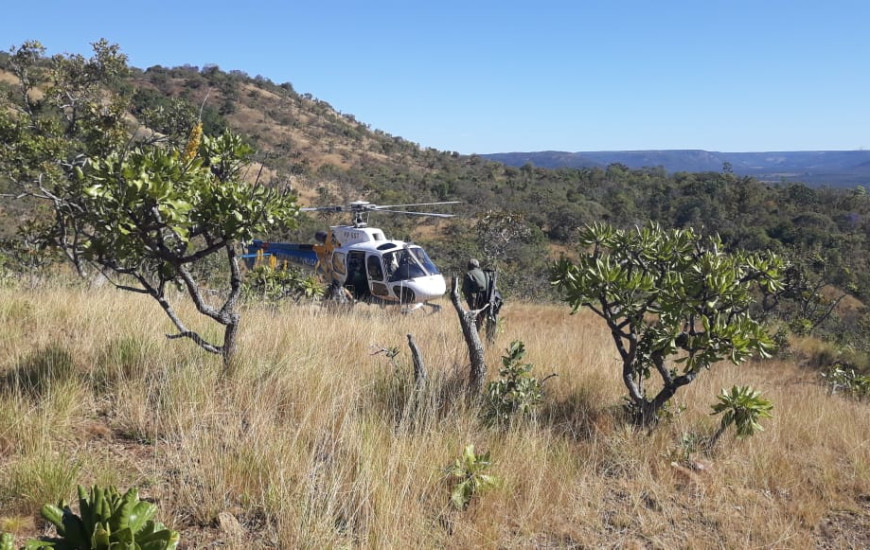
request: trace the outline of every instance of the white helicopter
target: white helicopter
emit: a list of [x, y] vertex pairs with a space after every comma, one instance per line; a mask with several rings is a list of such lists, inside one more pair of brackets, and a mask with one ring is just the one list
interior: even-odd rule
[[387, 212], [418, 216], [450, 218], [452, 214], [412, 211], [395, 209], [428, 206], [456, 204], [459, 201], [387, 205], [377, 205], [364, 201], [354, 201], [350, 205], [301, 208], [302, 212], [350, 212], [353, 216], [353, 224], [331, 226], [329, 232], [319, 231], [315, 237], [319, 244], [304, 244], [269, 242], [255, 240], [247, 246], [245, 257], [250, 267], [256, 257], [272, 255], [278, 260], [314, 269], [321, 281], [347, 291], [355, 300], [385, 304], [392, 303], [401, 305], [409, 311], [427, 305], [437, 310], [438, 306], [427, 302], [445, 295], [447, 283], [439, 270], [420, 246], [399, 240], [387, 239], [383, 230], [366, 225], [369, 212]]

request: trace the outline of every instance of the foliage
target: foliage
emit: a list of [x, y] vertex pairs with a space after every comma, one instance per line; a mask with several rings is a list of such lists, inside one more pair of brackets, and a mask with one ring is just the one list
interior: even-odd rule
[[526, 353], [523, 341], [513, 341], [502, 357], [502, 366], [499, 371], [500, 379], [489, 383], [486, 390], [486, 400], [485, 417], [490, 423], [498, 425], [508, 424], [514, 416], [529, 417], [533, 416], [542, 399], [542, 390], [541, 383], [530, 374], [534, 365], [521, 363]]
[[18, 226], [14, 237], [0, 240], [0, 251], [3, 255], [1, 269], [20, 276], [24, 275], [29, 277], [34, 282], [39, 279], [48, 267], [59, 259], [49, 249], [49, 245], [43, 237], [46, 232], [48, 225], [44, 220], [34, 219], [28, 219]]
[[[59, 537], [45, 540], [33, 540], [26, 543], [25, 550], [37, 550], [54, 548], [60, 550], [172, 550], [178, 547], [179, 537], [177, 532], [166, 528], [159, 522], [152, 519], [156, 513], [156, 506], [150, 502], [140, 501], [136, 489], [132, 488], [122, 495], [114, 487], [102, 488], [95, 486], [88, 492], [79, 485], [79, 515], [74, 514], [67, 504], [62, 501], [56, 505], [46, 504], [41, 509], [42, 517], [55, 526]], [[4, 536], [2, 543], [7, 549], [12, 547], [12, 536]]]
[[[340, 201], [364, 198], [378, 203], [461, 200], [456, 219], [439, 223], [440, 243], [430, 236], [424, 244], [440, 267], [448, 272], [461, 270], [469, 257], [489, 258], [472, 220], [484, 219], [490, 212], [520, 218], [531, 233], [499, 259], [500, 287], [507, 297], [550, 298], [545, 258], [573, 240], [580, 226], [603, 222], [624, 229], [653, 220], [665, 227], [692, 228], [700, 234], [718, 234], [725, 245], [750, 250], [825, 251], [824, 272], [816, 262], [807, 263], [812, 276], [822, 276], [830, 283], [823, 295], [829, 304], [845, 291], [863, 301], [870, 297], [870, 254], [866, 243], [870, 230], [870, 199], [860, 188], [812, 187], [796, 182], [771, 183], [737, 175], [732, 171], [669, 174], [659, 166], [633, 169], [617, 164], [605, 167], [545, 169], [528, 164], [518, 168], [448, 151], [437, 151], [369, 127], [308, 94], [297, 94], [289, 83], [277, 85], [260, 76], [252, 78], [240, 71], [223, 72], [217, 66], [152, 67], [144, 71], [129, 71], [112, 60], [121, 54], [98, 41], [99, 56], [63, 64], [41, 57], [45, 50], [35, 41], [0, 56], [3, 66], [19, 77], [20, 85], [0, 84], [8, 93], [7, 109], [0, 109], [0, 126], [0, 140], [23, 152], [39, 153], [39, 158], [72, 160], [86, 149], [81, 128], [82, 113], [99, 113], [103, 123], [122, 122], [106, 104], [90, 102], [88, 93], [77, 93], [75, 112], [56, 95], [42, 97], [39, 92], [58, 90], [54, 76], [88, 67], [87, 78], [114, 92], [105, 98], [128, 103], [126, 120], [136, 120], [161, 134], [139, 132], [181, 146], [193, 121], [201, 119], [206, 134], [217, 135], [225, 124], [250, 137], [262, 154], [264, 177], [310, 190], [326, 189]], [[851, 346], [865, 346], [860, 326], [837, 318], [838, 306], [819, 328], [795, 316], [796, 306], [780, 301], [792, 327]], [[44, 133], [51, 125], [70, 140], [31, 140], [38, 127]], [[20, 175], [15, 170], [0, 172], [0, 192], [6, 192], [6, 174], [18, 181]], [[6, 209], [0, 230], [14, 228], [16, 217]], [[421, 239], [436, 232], [416, 231], [413, 236]], [[411, 223], [396, 225], [403, 231], [413, 231]], [[25, 124], [32, 116], [39, 120], [38, 126]], [[46, 164], [29, 164], [31, 171]], [[79, 89], [98, 90], [90, 84]], [[212, 113], [221, 118], [212, 124]]]
[[[654, 223], [628, 232], [599, 224], [586, 227], [580, 234], [579, 243], [586, 248], [575, 263], [564, 258], [553, 267], [552, 280], [574, 312], [586, 306], [607, 323], [622, 361], [622, 379], [628, 391], [632, 416], [636, 422], [647, 425], [655, 423], [658, 412], [681, 386], [691, 383], [702, 371], [725, 359], [737, 364], [754, 354], [766, 356], [772, 344], [761, 323], [751, 317], [748, 310], [753, 301], [751, 290], [756, 285], [772, 292], [781, 287], [782, 259], [770, 253], [724, 252], [722, 242], [716, 237], [702, 238], [690, 229], [666, 230]], [[649, 399], [644, 383], [656, 372], [663, 383], [661, 390]], [[670, 359], [678, 368], [665, 364]]]
[[489, 210], [479, 216], [476, 224], [477, 244], [483, 255], [485, 265], [498, 270], [500, 285], [510, 287], [513, 292], [527, 297], [540, 294], [540, 288], [547, 286], [546, 281], [532, 276], [533, 273], [540, 273], [540, 268], [546, 261], [546, 240], [544, 234], [521, 213]]
[[[64, 250], [76, 265], [92, 264], [114, 284], [120, 288], [150, 295], [158, 301], [178, 329], [177, 337], [189, 337], [206, 350], [230, 357], [233, 350], [232, 334], [238, 322], [235, 304], [241, 288], [237, 250], [238, 243], [275, 225], [292, 223], [296, 210], [294, 197], [239, 180], [237, 176], [251, 151], [237, 135], [225, 134], [219, 138], [202, 137], [202, 159], [198, 159], [193, 136], [185, 152], [152, 146], [114, 153], [76, 168], [76, 177], [64, 190], [42, 195], [53, 201], [58, 218], [52, 243]], [[186, 327], [167, 300], [166, 288], [175, 284], [184, 287], [194, 300], [200, 313], [227, 327], [224, 344], [211, 344]], [[188, 267], [216, 253], [224, 255], [230, 271], [229, 295], [220, 309], [205, 304], [199, 284]], [[135, 286], [113, 276], [132, 277]]]
[[696, 453], [701, 450], [706, 438], [694, 432], [683, 432], [677, 442], [676, 446], [672, 453], [673, 457], [680, 462], [689, 462]]
[[870, 376], [857, 373], [853, 368], [846, 368], [838, 364], [826, 372], [821, 375], [825, 380], [830, 390], [831, 394], [842, 393], [853, 397], [860, 400], [870, 397]]
[[[19, 49], [22, 96], [12, 117], [0, 118], [0, 134], [10, 134], [12, 146], [0, 151], [0, 166], [19, 187], [21, 194], [46, 202], [53, 211], [52, 225], [37, 227], [35, 240], [61, 250], [84, 277], [96, 270], [118, 288], [151, 296], [159, 303], [178, 330], [171, 338], [188, 338], [209, 352], [221, 354], [227, 364], [234, 351], [239, 319], [235, 306], [242, 290], [237, 248], [240, 242], [270, 229], [294, 224], [297, 209], [294, 196], [242, 180], [241, 172], [249, 164], [253, 151], [239, 136], [228, 132], [216, 137], [203, 135], [202, 124], [194, 125], [185, 145], [141, 143], [126, 147], [129, 136], [124, 120], [126, 98], [109, 93], [115, 80], [127, 73], [126, 58], [105, 41], [95, 44], [95, 56], [88, 61], [78, 56], [60, 56], [53, 59], [53, 83], [42, 102], [32, 99], [32, 80], [25, 77], [36, 69], [41, 45], [26, 44]], [[183, 287], [193, 300], [199, 313], [224, 327], [223, 342], [215, 343], [188, 329], [169, 301], [167, 287]], [[192, 268], [215, 255], [223, 255], [229, 276], [222, 306], [210, 306]]]
[[772, 403], [761, 397], [760, 392], [748, 386], [733, 386], [729, 392], [723, 388], [717, 398], [719, 402], [712, 406], [712, 415], [723, 414], [719, 428], [708, 446], [712, 448], [727, 428], [734, 424], [737, 436], [740, 439], [749, 437], [764, 429], [758, 421], [763, 418], [771, 418]]
[[483, 492], [498, 486], [500, 482], [498, 478], [492, 475], [483, 473], [491, 467], [490, 453], [475, 454], [474, 444], [469, 444], [464, 449], [462, 456], [456, 460], [452, 465], [448, 467], [446, 472], [449, 477], [457, 481], [451, 493], [450, 501], [457, 509], [466, 510], [474, 497], [480, 496]]
[[244, 281], [243, 294], [250, 299], [259, 299], [267, 301], [277, 301], [289, 298], [297, 303], [304, 299], [315, 300], [322, 298], [324, 294], [324, 289], [314, 276], [304, 274], [298, 269], [284, 267], [280, 268], [269, 263], [259, 263], [246, 273]]
[[788, 254], [789, 264], [784, 273], [783, 287], [778, 291], [764, 296], [764, 310], [771, 310], [775, 308], [777, 316], [785, 321], [792, 332], [799, 335], [810, 335], [826, 324], [834, 325], [831, 321], [837, 320], [836, 308], [847, 295], [846, 290], [853, 292], [857, 290], [851, 270], [843, 266], [837, 253], [816, 247], [811, 250], [795, 250]]

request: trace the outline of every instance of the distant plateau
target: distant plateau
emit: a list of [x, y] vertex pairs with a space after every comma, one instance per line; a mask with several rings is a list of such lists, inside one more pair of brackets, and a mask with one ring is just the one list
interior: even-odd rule
[[813, 186], [845, 187], [870, 186], [870, 151], [861, 150], [849, 151], [804, 151], [731, 153], [699, 150], [641, 150], [629, 151], [560, 152], [556, 151], [497, 153], [479, 156], [511, 166], [520, 167], [529, 163], [536, 167], [553, 169], [566, 168], [606, 168], [609, 164], [619, 163], [633, 169], [662, 167], [669, 173], [722, 171], [727, 165], [736, 175], [749, 176], [768, 182], [800, 182]]

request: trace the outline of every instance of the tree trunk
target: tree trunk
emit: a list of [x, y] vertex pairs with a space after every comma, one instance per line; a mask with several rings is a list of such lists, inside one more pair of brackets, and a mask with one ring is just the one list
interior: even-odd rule
[[721, 425], [707, 443], [705, 451], [710, 454], [718, 441], [727, 429], [727, 425]]
[[465, 341], [468, 348], [471, 365], [469, 379], [469, 389], [472, 394], [479, 394], [482, 390], [486, 372], [486, 368], [484, 356], [484, 349], [477, 330], [476, 319], [480, 312], [476, 310], [468, 311], [462, 306], [459, 294], [459, 280], [454, 276], [451, 293], [451, 300], [457, 312]]
[[658, 413], [668, 402], [675, 394], [679, 388], [692, 382], [697, 375], [697, 371], [692, 371], [672, 379], [666, 379], [664, 387], [659, 392], [652, 400], [648, 400], [642, 396], [640, 401], [633, 399], [633, 401], [638, 408], [636, 422], [638, 425], [649, 428], [653, 428], [658, 422]]
[[240, 319], [240, 315], [236, 313], [230, 314], [230, 321], [225, 328], [223, 345], [221, 349], [224, 369], [224, 374], [231, 374], [233, 363], [237, 347], [237, 337]]
[[415, 387], [419, 390], [425, 386], [427, 375], [424, 363], [419, 350], [411, 334], [407, 334], [408, 342], [412, 357], [414, 372]]

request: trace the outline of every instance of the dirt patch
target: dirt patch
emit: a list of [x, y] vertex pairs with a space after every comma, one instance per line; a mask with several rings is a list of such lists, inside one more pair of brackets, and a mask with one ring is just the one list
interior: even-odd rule
[[856, 504], [856, 509], [832, 511], [821, 520], [817, 528], [816, 543], [818, 549], [849, 549], [870, 548], [870, 495], [861, 495]]

